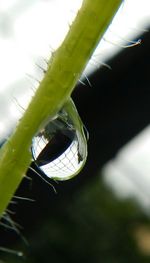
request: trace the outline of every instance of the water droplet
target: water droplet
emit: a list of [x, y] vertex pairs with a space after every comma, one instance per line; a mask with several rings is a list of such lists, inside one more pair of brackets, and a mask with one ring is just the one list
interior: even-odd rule
[[66, 180], [71, 178], [80, 172], [84, 165], [87, 157], [87, 144], [86, 137], [84, 133], [83, 125], [74, 104], [72, 100], [69, 100], [55, 118], [48, 123], [33, 139], [32, 148], [32, 152], [33, 158], [36, 164], [41, 171], [47, 176], [54, 179], [59, 180]]

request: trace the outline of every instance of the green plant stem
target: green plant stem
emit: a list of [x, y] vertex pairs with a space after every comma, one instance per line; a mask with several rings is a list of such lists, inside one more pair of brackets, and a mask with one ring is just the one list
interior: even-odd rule
[[31, 155], [30, 148], [33, 136], [34, 136], [42, 125], [50, 118], [54, 116], [64, 103], [70, 96], [73, 89], [82, 72], [91, 56], [95, 48], [113, 17], [122, 1], [120, 0], [84, 0], [75, 20], [71, 26], [69, 31], [65, 39], [62, 44], [53, 55], [49, 63], [48, 69], [36, 93], [24, 115], [18, 124], [17, 128], [7, 142], [2, 148], [0, 154], [0, 215], [2, 215], [22, 179], [24, 178], [27, 169], [31, 162]]

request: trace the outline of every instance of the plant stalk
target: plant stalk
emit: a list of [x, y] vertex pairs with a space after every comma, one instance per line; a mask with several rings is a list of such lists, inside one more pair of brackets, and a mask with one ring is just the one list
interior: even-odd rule
[[61, 45], [53, 54], [49, 62], [47, 71], [24, 115], [18, 124], [14, 132], [1, 149], [0, 154], [0, 215], [2, 215], [21, 181], [24, 177], [28, 167], [30, 165], [32, 158], [30, 149], [33, 137], [47, 120], [53, 117], [57, 112], [60, 109], [70, 96], [74, 88], [93, 52], [103, 35], [123, 0], [84, 0], [81, 7], [65, 39]]

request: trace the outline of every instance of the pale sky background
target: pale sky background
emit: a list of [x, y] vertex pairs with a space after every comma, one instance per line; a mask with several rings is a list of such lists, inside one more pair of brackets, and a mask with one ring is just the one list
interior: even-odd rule
[[[41, 79], [42, 75], [41, 72], [36, 64], [45, 67], [44, 58], [50, 57], [50, 53], [58, 47], [63, 39], [68, 30], [70, 24], [74, 18], [82, 2], [81, 0], [34, 0], [30, 1], [24, 0], [6, 0], [0, 2], [0, 72], [1, 70], [0, 79], [0, 104], [3, 109], [0, 113], [0, 137], [7, 132], [12, 120], [16, 121], [22, 115], [22, 108], [25, 108], [34, 92], [34, 90], [38, 84], [33, 79]], [[86, 74], [97, 68], [99, 61], [103, 64], [109, 57], [114, 55], [121, 47], [120, 45], [130, 45], [129, 40], [131, 41], [146, 30], [150, 22], [150, 0], [125, 0], [122, 5], [109, 29], [100, 43], [92, 59], [89, 63], [86, 70]], [[31, 78], [26, 75], [31, 75]]]
[[[50, 52], [56, 49], [60, 44], [68, 30], [69, 26], [82, 2], [81, 0], [34, 0], [30, 1], [24, 0], [6, 0], [0, 2], [0, 85], [0, 139], [7, 137], [9, 130], [17, 121], [30, 100], [38, 83], [33, 78], [42, 79], [41, 72], [36, 64], [45, 67], [44, 59], [50, 57]], [[143, 133], [136, 138], [123, 149], [114, 160], [110, 161], [108, 165], [104, 167], [105, 181], [114, 188], [118, 194], [127, 197], [131, 195], [136, 197], [143, 206], [149, 209], [150, 205], [150, 134], [149, 126]], [[150, 25], [150, 0], [125, 0], [117, 14], [112, 24], [106, 33], [103, 40], [100, 43], [93, 57], [86, 70], [87, 74], [97, 68], [99, 59], [102, 65], [121, 48], [121, 45], [130, 45], [134, 39], [138, 40], [140, 35], [146, 31]], [[31, 79], [28, 75], [32, 75]], [[129, 156], [131, 161], [129, 164]], [[141, 181], [142, 183], [142, 191], [141, 188]]]

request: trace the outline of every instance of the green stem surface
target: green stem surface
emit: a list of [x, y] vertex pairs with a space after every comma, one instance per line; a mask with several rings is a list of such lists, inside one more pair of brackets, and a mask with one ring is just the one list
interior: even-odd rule
[[22, 179], [24, 178], [27, 169], [31, 162], [31, 155], [30, 148], [33, 136], [37, 133], [39, 129], [48, 119], [52, 118], [70, 96], [73, 89], [99, 41], [107, 28], [120, 5], [122, 1], [120, 0], [84, 0], [81, 8], [78, 12], [75, 20], [71, 26], [69, 31], [65, 39], [61, 45], [52, 56], [46, 73], [28, 108], [20, 121], [14, 132], [7, 142], [5, 143], [0, 152], [0, 215], [2, 215]]

